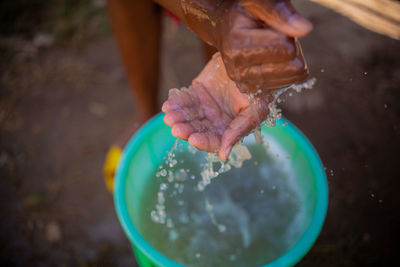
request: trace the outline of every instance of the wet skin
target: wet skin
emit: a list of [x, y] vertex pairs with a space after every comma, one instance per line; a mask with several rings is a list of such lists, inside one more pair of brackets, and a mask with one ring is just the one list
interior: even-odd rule
[[226, 70], [219, 53], [217, 53], [208, 63], [196, 79], [194, 79], [191, 86], [180, 90], [171, 88], [168, 100], [162, 105], [162, 111], [166, 114], [164, 120], [166, 124], [172, 127], [172, 134], [176, 137], [189, 141], [190, 144], [201, 150], [216, 153], [222, 160], [226, 160], [229, 155], [234, 144], [248, 133], [268, 115], [268, 104], [271, 100], [271, 95], [265, 95], [260, 97], [254, 106], [254, 110], [250, 110], [248, 95], [239, 91], [236, 85], [227, 75]]
[[299, 15], [288, 0], [198, 0], [181, 0], [184, 20], [188, 26], [204, 40], [214, 46], [220, 51], [229, 76], [232, 80], [236, 81], [241, 92], [250, 93], [259, 90], [274, 90], [305, 79], [309, 73], [297, 37], [303, 37], [313, 29], [311, 23]]
[[[312, 24], [299, 15], [288, 0], [182, 0], [178, 14], [188, 26], [204, 40], [214, 46], [220, 51], [207, 65], [188, 89], [180, 91], [176, 89], [171, 90], [169, 98], [164, 104], [162, 110], [166, 113], [165, 122], [172, 127], [172, 134], [179, 138], [187, 140], [198, 149], [217, 153], [222, 160], [226, 160], [234, 144], [243, 137], [250, 133], [269, 113], [268, 104], [272, 99], [271, 94], [273, 90], [304, 80], [309, 73], [297, 37], [301, 37], [309, 33], [312, 29]], [[255, 112], [250, 109], [248, 94], [254, 93], [261, 88], [262, 92], [257, 98], [257, 105], [253, 108]]]

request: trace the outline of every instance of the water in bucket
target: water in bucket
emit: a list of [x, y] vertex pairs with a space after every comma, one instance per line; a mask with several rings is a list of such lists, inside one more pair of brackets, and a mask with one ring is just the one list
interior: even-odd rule
[[[193, 195], [189, 194], [188, 188], [196, 188], [200, 181], [199, 177], [191, 180], [192, 172], [198, 172], [204, 159], [198, 160], [197, 155], [186, 155], [177, 153], [179, 161], [174, 168], [179, 168], [181, 157], [199, 167], [190, 170], [184, 182], [167, 186], [165, 202], [169, 213], [174, 208], [189, 211], [198, 204], [198, 212], [212, 206], [202, 218], [212, 220], [203, 223], [200, 227], [191, 227], [197, 232], [197, 236], [205, 236], [200, 233], [206, 229], [210, 230], [212, 239], [207, 238], [204, 247], [211, 253], [205, 254], [195, 248], [195, 265], [206, 265], [212, 260], [211, 265], [238, 266], [246, 261], [245, 266], [260, 265], [266, 267], [293, 266], [309, 251], [319, 234], [325, 218], [328, 201], [328, 190], [325, 172], [317, 153], [305, 136], [294, 126], [285, 119], [279, 119], [275, 127], [262, 126], [261, 132], [268, 141], [271, 153], [265, 157], [284, 170], [283, 177], [291, 177], [289, 182], [281, 185], [289, 185], [287, 192], [297, 192], [299, 199], [299, 211], [288, 211], [288, 209], [271, 209], [266, 205], [261, 207], [261, 211], [256, 210], [255, 214], [274, 212], [280, 216], [288, 214], [293, 216], [291, 228], [293, 235], [300, 234], [298, 240], [294, 237], [290, 242], [296, 242], [279, 257], [264, 265], [267, 257], [261, 254], [268, 254], [272, 245], [265, 236], [268, 234], [268, 223], [272, 223], [275, 219], [264, 216], [264, 225], [252, 227], [254, 211], [246, 210], [246, 216], [240, 216], [246, 204], [237, 202], [238, 197], [244, 201], [244, 195], [251, 197], [245, 200], [257, 203], [250, 207], [260, 207], [261, 197], [275, 188], [280, 189], [275, 184], [271, 187], [267, 183], [256, 188], [249, 182], [250, 174], [259, 175], [255, 170], [264, 163], [259, 158], [264, 152], [257, 156], [255, 150], [250, 147], [253, 158], [244, 162], [243, 168], [251, 168], [244, 176], [240, 177], [243, 187], [234, 189], [236, 174], [229, 178], [227, 173], [216, 178], [206, 187], [203, 194], [215, 194], [197, 201], [190, 201], [199, 197], [200, 191], [193, 190]], [[140, 266], [178, 266], [179, 257], [193, 257], [193, 254], [187, 256], [189, 241], [196, 236], [194, 232], [187, 235], [178, 232], [178, 226], [191, 219], [191, 223], [200, 217], [177, 216], [172, 223], [156, 224], [149, 217], [157, 202], [159, 186], [166, 177], [156, 178], [154, 174], [159, 172], [158, 166], [162, 163], [176, 140], [171, 134], [171, 129], [163, 123], [163, 115], [159, 114], [142, 127], [132, 138], [125, 149], [116, 175], [114, 196], [116, 211], [121, 224], [131, 243], [137, 260]], [[223, 195], [216, 194], [212, 184], [220, 186], [222, 191], [235, 192], [227, 202], [235, 204], [237, 217], [250, 218], [247, 235], [250, 239], [248, 247], [243, 242], [246, 232], [242, 230], [232, 231], [232, 228], [240, 224], [227, 213], [220, 212], [219, 200]], [[223, 232], [232, 239], [225, 238], [228, 246], [215, 252], [215, 240], [220, 240]], [[181, 208], [182, 197], [187, 195], [192, 206]], [[175, 249], [175, 254], [168, 257], [161, 246], [171, 246], [165, 249]], [[253, 251], [253, 243], [264, 235], [265, 239]], [[228, 249], [236, 246], [238, 251], [231, 255]], [[294, 207], [295, 201], [289, 201], [287, 207]], [[177, 194], [172, 199], [171, 190]], [[276, 168], [266, 168], [271, 172]], [[255, 176], [254, 180], [262, 180]], [[182, 195], [178, 194], [182, 187]], [[186, 240], [179, 239], [183, 236]], [[191, 182], [194, 186], [188, 186]], [[183, 247], [177, 247], [176, 243]]]
[[[269, 143], [268, 149], [253, 142], [248, 137], [245, 142], [253, 157], [243, 163], [242, 168], [234, 168], [218, 176], [201, 191], [197, 186], [201, 180], [202, 164], [206, 164], [206, 153], [202, 152], [191, 153], [186, 147], [177, 150], [175, 159], [178, 163], [170, 170], [176, 178], [172, 184], [167, 182], [168, 176], [160, 176], [156, 179], [156, 169], [144, 186], [139, 213], [140, 220], [137, 227], [141, 235], [157, 250], [169, 258], [183, 265], [190, 266], [261, 266], [280, 256], [297, 242], [306, 227], [303, 205], [303, 199], [297, 181], [302, 177], [297, 177], [290, 167], [289, 158], [277, 144]], [[151, 218], [151, 212], [158, 203], [160, 184], [162, 189], [166, 215], [165, 224], [155, 223]]]

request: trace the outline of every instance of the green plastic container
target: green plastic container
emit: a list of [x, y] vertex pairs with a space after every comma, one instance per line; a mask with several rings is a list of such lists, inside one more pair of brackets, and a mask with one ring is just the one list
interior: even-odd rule
[[[158, 114], [143, 126], [132, 138], [125, 149], [116, 174], [114, 197], [116, 210], [121, 224], [133, 247], [133, 251], [140, 266], [181, 266], [154, 249], [140, 234], [135, 226], [139, 221], [139, 206], [144, 186], [159, 165], [162, 159], [171, 148], [176, 139], [171, 135], [170, 128], [163, 121], [163, 114]], [[291, 266], [296, 263], [309, 251], [319, 234], [325, 218], [328, 202], [328, 190], [325, 172], [323, 166], [317, 153], [305, 136], [294, 126], [284, 119], [280, 119], [275, 127], [263, 127], [261, 132], [270, 140], [272, 139], [280, 145], [291, 158], [291, 165], [294, 171], [305, 178], [298, 182], [305, 199], [304, 203], [307, 217], [309, 223], [307, 229], [295, 245], [284, 254], [265, 266], [271, 267], [276, 266]]]

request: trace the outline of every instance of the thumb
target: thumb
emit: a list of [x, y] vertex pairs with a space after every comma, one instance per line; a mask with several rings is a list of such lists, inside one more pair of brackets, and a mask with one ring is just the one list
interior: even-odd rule
[[232, 148], [240, 139], [248, 134], [256, 125], [256, 121], [253, 116], [251, 112], [249, 106], [245, 110], [241, 111], [239, 115], [231, 122], [229, 126], [225, 131], [222, 137], [221, 144], [219, 152], [219, 157], [223, 160], [227, 160], [231, 152]]
[[311, 31], [313, 27], [311, 23], [306, 19], [299, 14], [294, 8], [289, 0], [243, 0], [240, 5], [243, 9], [250, 15], [256, 19], [258, 19], [282, 33], [288, 36], [293, 37], [302, 37], [306, 35]]
[[232, 121], [224, 132], [221, 140], [221, 144], [219, 154], [220, 159], [225, 160], [228, 158], [233, 146], [242, 138], [249, 134], [259, 124], [268, 116], [269, 112], [269, 105], [273, 100], [272, 94], [267, 94], [258, 97], [251, 102], [248, 107], [242, 109], [236, 117]]

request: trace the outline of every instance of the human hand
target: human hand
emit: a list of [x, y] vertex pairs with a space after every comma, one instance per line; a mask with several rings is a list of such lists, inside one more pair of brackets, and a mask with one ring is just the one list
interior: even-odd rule
[[295, 37], [302, 37], [311, 31], [312, 25], [295, 11], [289, 0], [241, 0], [224, 11], [217, 26], [218, 35], [220, 39], [217, 43], [230, 78], [238, 83], [240, 92], [253, 93], [259, 89], [265, 90], [280, 88], [305, 79], [308, 74], [308, 69], [303, 56], [300, 44]]
[[216, 53], [196, 79], [193, 81], [191, 86], [180, 90], [171, 88], [168, 100], [162, 105], [162, 111], [166, 114], [164, 120], [166, 124], [172, 127], [172, 134], [176, 137], [189, 141], [190, 144], [201, 150], [216, 153], [223, 160], [227, 159], [234, 144], [249, 133], [258, 124], [265, 119], [269, 111], [268, 104], [273, 98], [269, 95], [257, 99], [252, 111], [250, 108], [248, 95], [240, 92], [235, 84], [227, 75], [226, 70], [219, 53]]
[[296, 38], [306, 36], [312, 29], [312, 24], [297, 13], [289, 0], [190, 0], [192, 1], [182, 0], [182, 5], [188, 26], [197, 33], [206, 41], [212, 44], [220, 51], [229, 76], [232, 80], [236, 81], [241, 92], [253, 93], [259, 89], [268, 90], [280, 88], [305, 79], [308, 74], [308, 69], [303, 56], [300, 45]]

